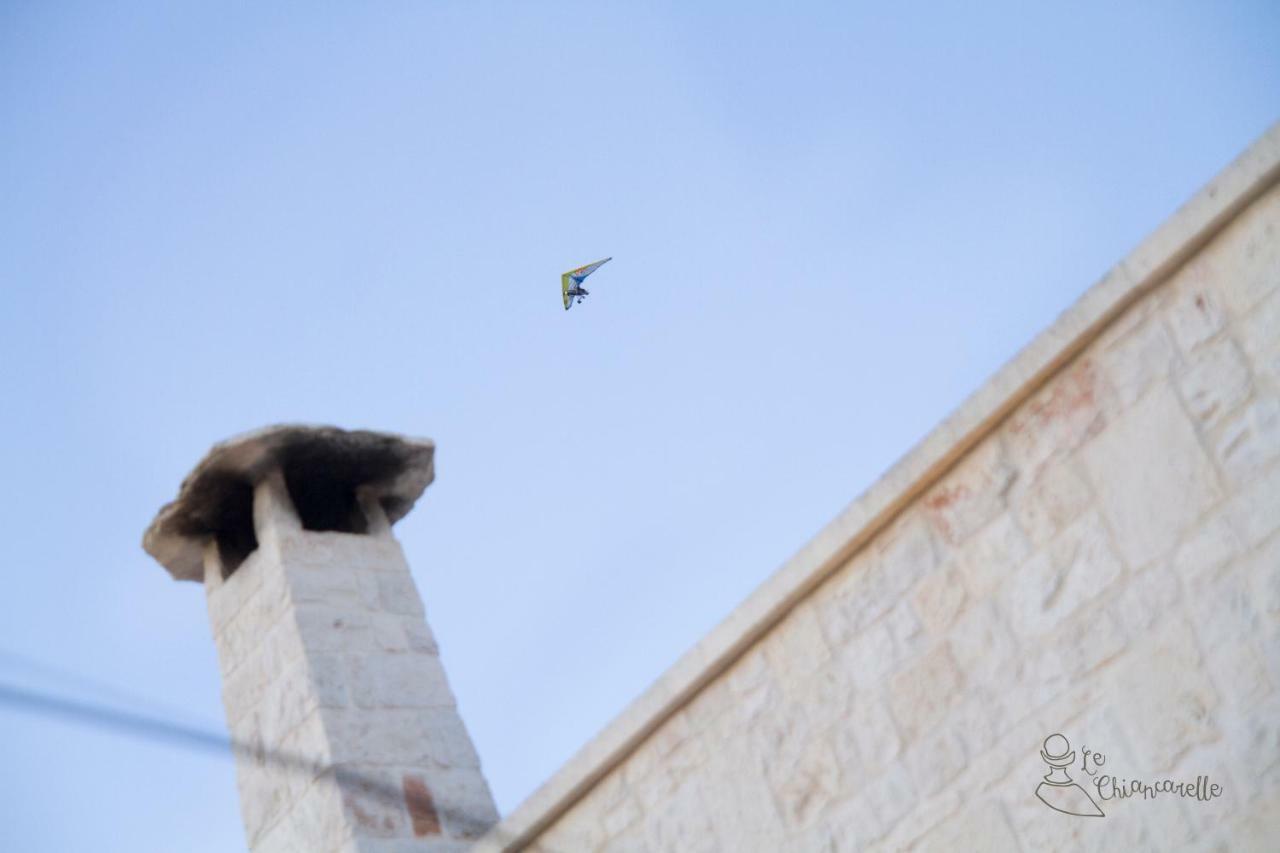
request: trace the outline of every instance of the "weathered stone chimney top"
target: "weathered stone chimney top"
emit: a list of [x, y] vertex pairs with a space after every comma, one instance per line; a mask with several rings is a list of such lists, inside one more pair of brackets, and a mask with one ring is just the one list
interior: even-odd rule
[[434, 443], [382, 433], [285, 424], [246, 434], [216, 445], [182, 483], [177, 500], [162, 508], [144, 536], [143, 547], [178, 580], [202, 580], [221, 673], [228, 730], [237, 749], [237, 777], [248, 845], [254, 853], [436, 853], [462, 850], [497, 822], [498, 813], [441, 662], [414, 579], [390, 525], [407, 514], [433, 478]]
[[407, 514], [433, 478], [434, 442], [424, 439], [413, 439], [386, 433], [302, 425], [278, 425], [247, 433], [215, 445], [183, 481], [177, 499], [162, 508], [144, 535], [143, 548], [178, 580], [203, 581], [205, 543], [215, 541], [226, 577], [258, 546], [254, 522], [254, 492], [258, 484], [278, 470], [304, 530], [367, 533], [384, 523], [392, 524]]

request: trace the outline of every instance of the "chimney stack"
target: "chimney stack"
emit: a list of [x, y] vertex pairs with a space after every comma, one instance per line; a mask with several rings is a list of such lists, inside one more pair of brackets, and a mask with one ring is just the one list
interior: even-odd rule
[[276, 426], [216, 445], [182, 484], [177, 500], [163, 507], [144, 536], [144, 548], [178, 580], [203, 581], [223, 682], [223, 699], [230, 733], [237, 746], [238, 786], [248, 841], [253, 853], [421, 853], [464, 850], [499, 818], [447, 680], [416, 587], [390, 526], [407, 514], [433, 477], [433, 443], [380, 433], [305, 426]]

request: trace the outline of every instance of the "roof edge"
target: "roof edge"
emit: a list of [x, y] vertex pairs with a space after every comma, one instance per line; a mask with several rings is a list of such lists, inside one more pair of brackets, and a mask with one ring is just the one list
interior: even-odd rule
[[653, 732], [738, 659], [760, 638], [988, 435], [1016, 407], [1036, 392], [1137, 300], [1155, 288], [1261, 194], [1280, 181], [1280, 121], [1269, 129], [1080, 297], [774, 573], [474, 847], [474, 851], [518, 851], [568, 811], [599, 780], [629, 756]]

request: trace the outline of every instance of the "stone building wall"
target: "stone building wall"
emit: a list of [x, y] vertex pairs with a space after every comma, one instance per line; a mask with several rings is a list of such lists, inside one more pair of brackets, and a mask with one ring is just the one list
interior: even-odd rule
[[[1131, 280], [1152, 279], [1015, 406], [996, 413], [977, 439], [814, 586], [786, 604], [786, 615], [704, 682], [613, 758], [579, 757], [597, 768], [556, 810], [530, 807], [503, 826], [545, 851], [714, 851], [961, 849], [1275, 849], [1280, 823], [1280, 188], [1276, 186], [1277, 132], [1263, 140], [1266, 191], [1244, 199], [1189, 256], [1149, 243], [1113, 273]], [[1035, 795], [1049, 768], [1040, 753], [1052, 734], [1063, 734], [1077, 754], [1067, 773], [1105, 816], [1085, 817], [1054, 811]], [[1103, 777], [1116, 783], [1205, 780], [1202, 788], [1121, 798]], [[1148, 255], [1175, 258], [1167, 270], [1140, 269]], [[1200, 206], [1216, 204], [1212, 186]]]

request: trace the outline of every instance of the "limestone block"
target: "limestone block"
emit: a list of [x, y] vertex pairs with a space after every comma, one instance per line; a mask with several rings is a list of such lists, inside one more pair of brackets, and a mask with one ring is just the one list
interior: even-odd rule
[[583, 851], [587, 853], [598, 850], [605, 844], [607, 834], [601, 826], [587, 815], [585, 809], [575, 808], [555, 822], [551, 827], [540, 835], [536, 844], [529, 850], [548, 853], [560, 853], [560, 851]]
[[276, 760], [289, 770], [287, 781], [289, 803], [297, 803], [312, 784], [333, 761], [333, 757], [321, 712], [317, 711], [311, 714], [281, 739], [276, 750]]
[[924, 735], [907, 753], [906, 762], [917, 790], [922, 797], [930, 797], [938, 793], [964, 770], [968, 755], [963, 737], [955, 727], [944, 725]]
[[[999, 596], [1000, 609], [1007, 617], [1010, 625], [1019, 637], [1026, 640], [1033, 640], [1049, 631], [1092, 593], [1096, 593], [1084, 582], [1071, 583], [1070, 567], [1056, 564], [1049, 553], [1043, 551], [1022, 566]], [[1071, 589], [1071, 594], [1066, 597], [1059, 594], [1063, 589]]]
[[263, 711], [261, 730], [264, 741], [269, 744], [278, 744], [317, 708], [317, 696], [308, 670], [300, 665], [288, 669], [271, 681], [263, 695], [260, 707]]
[[1274, 293], [1237, 323], [1237, 336], [1257, 375], [1266, 377], [1270, 380], [1272, 391], [1280, 386], [1280, 293]]
[[882, 621], [848, 644], [838, 660], [841, 665], [846, 666], [853, 682], [861, 688], [869, 689], [879, 685], [894, 668], [897, 659], [893, 637], [887, 624]]
[[815, 848], [835, 853], [861, 853], [868, 848], [870, 844], [885, 834], [889, 829], [880, 825], [865, 797], [854, 796], [844, 800], [832, 809], [825, 822], [830, 842], [825, 848], [821, 847]]
[[1280, 528], [1280, 513], [1274, 510], [1280, 504], [1280, 471], [1273, 466], [1246, 486], [1230, 500], [1225, 510], [1229, 525], [1243, 547], [1255, 548]]
[[331, 562], [318, 561], [309, 565], [292, 565], [285, 567], [290, 598], [294, 604], [318, 603], [337, 607], [362, 609], [364, 605], [358, 583], [358, 574], [345, 565]]
[[308, 658], [306, 664], [317, 707], [330, 708], [345, 708], [351, 703], [347, 685], [347, 666], [345, 657], [339, 654], [325, 653], [315, 653]]
[[970, 683], [985, 683], [998, 682], [1002, 675], [1008, 673], [1018, 653], [1017, 642], [1009, 628], [1005, 617], [992, 601], [985, 601], [966, 610], [948, 634], [948, 642], [953, 658]]
[[1212, 339], [1226, 327], [1226, 316], [1222, 307], [1213, 267], [1202, 255], [1190, 261], [1178, 271], [1168, 285], [1171, 295], [1165, 317], [1174, 339], [1183, 353], [1190, 353], [1197, 347]]
[[921, 622], [906, 597], [891, 610], [885, 620], [885, 624], [889, 631], [893, 641], [895, 666], [923, 651], [928, 641]]
[[1182, 545], [1174, 552], [1171, 565], [1174, 571], [1184, 579], [1193, 598], [1201, 592], [1210, 579], [1224, 566], [1244, 551], [1244, 545], [1232, 522], [1231, 516], [1224, 511], [1211, 515], [1188, 535]]
[[815, 733], [806, 708], [798, 702], [785, 701], [774, 707], [768, 708], [756, 718], [754, 727], [749, 734], [749, 742], [752, 754], [758, 766], [762, 768], [770, 779], [784, 778], [793, 772], [799, 763]]
[[1126, 699], [1117, 706], [1116, 713], [1137, 755], [1141, 756], [1153, 772], [1171, 771], [1183, 755], [1195, 746], [1211, 742], [1221, 735], [1212, 714], [1219, 703], [1219, 696], [1205, 672], [1193, 629], [1185, 622], [1175, 621], [1149, 639], [1141, 654], [1132, 655], [1125, 659], [1117, 673], [1116, 690], [1122, 690]]
[[[473, 847], [473, 842], [466, 840], [454, 840], [442, 838], [394, 839], [368, 838], [360, 838], [351, 840], [351, 844], [343, 853], [466, 853]], [[536, 846], [529, 849], [535, 853], [545, 850], [545, 853], [559, 853], [563, 850], [577, 849], [569, 847], [544, 847]]]
[[1045, 737], [1045, 724], [1035, 716], [1026, 716], [1010, 726], [995, 724], [1001, 733], [989, 746], [979, 747], [973, 744], [971, 721], [982, 715], [983, 707], [980, 703], [976, 708], [977, 714], [971, 714], [967, 707], [957, 714], [955, 725], [965, 739], [970, 757], [965, 770], [955, 787], [965, 791], [983, 791], [991, 789], [1009, 778], [1019, 779], [1011, 775], [1015, 769], [1026, 760], [1028, 752]]
[[263, 569], [260, 565], [261, 557], [254, 553], [241, 566], [239, 570], [226, 579], [216, 578], [217, 588], [211, 586], [207, 591], [206, 601], [212, 629], [215, 636], [219, 635], [232, 617], [236, 615], [243, 606], [255, 596], [262, 587]]
[[[647, 853], [646, 842], [642, 833], [635, 833], [609, 839], [601, 849], [601, 853]], [[557, 850], [546, 850], [539, 853], [561, 853]]]
[[1280, 773], [1280, 693], [1272, 693], [1261, 703], [1233, 717], [1231, 726], [1226, 729], [1232, 766], [1238, 770], [1233, 777], [1246, 788], [1242, 793], [1250, 799], [1268, 785], [1268, 778], [1273, 792], [1277, 787], [1276, 773]]
[[945, 632], [965, 606], [967, 595], [961, 576], [954, 568], [937, 569], [925, 576], [913, 590], [911, 601], [919, 620], [926, 631], [935, 636]]
[[[1269, 629], [1280, 628], [1280, 537], [1273, 537], [1251, 553], [1240, 565], [1240, 574], [1250, 586], [1252, 599], [1258, 611], [1265, 616], [1267, 621], [1259, 628], [1264, 635]], [[1276, 660], [1277, 667], [1280, 667], [1280, 655]]]
[[261, 837], [284, 816], [293, 804], [289, 800], [288, 769], [269, 759], [265, 749], [260, 749], [251, 754], [241, 754], [236, 756], [237, 784], [240, 794], [241, 814], [250, 843]]
[[851, 714], [847, 713], [825, 723], [825, 728], [820, 739], [825, 742], [835, 761], [843, 780], [839, 794], [846, 794], [851, 787], [856, 788], [860, 780], [866, 777], [867, 769], [863, 763], [858, 742], [858, 734], [853, 728], [850, 722]]
[[773, 681], [789, 692], [794, 684], [805, 679], [823, 667], [830, 658], [830, 651], [825, 641], [812, 603], [808, 600], [793, 609], [767, 636], [763, 644]]
[[1178, 387], [1191, 415], [1202, 424], [1208, 425], [1218, 423], [1246, 401], [1252, 390], [1252, 380], [1248, 364], [1234, 341], [1228, 337], [1206, 346], [1190, 359], [1187, 367], [1178, 375]]
[[858, 694], [848, 720], [847, 729], [853, 733], [861, 763], [868, 773], [877, 773], [890, 766], [901, 750], [901, 741], [895, 722], [890, 714], [884, 695], [878, 692]]
[[824, 727], [829, 723], [847, 720], [858, 692], [855, 688], [854, 668], [845, 657], [836, 657], [804, 683], [796, 693], [796, 699], [810, 709], [812, 719], [816, 727]]
[[1033, 545], [1038, 546], [1050, 540], [1086, 509], [1092, 500], [1092, 496], [1073, 459], [1067, 458], [1044, 465], [1037, 479], [1028, 484], [1016, 484], [1010, 495], [1011, 512], [1018, 525]]
[[873, 572], [841, 580], [843, 589], [819, 596], [816, 601], [818, 618], [830, 648], [839, 650], [848, 646], [876, 619], [884, 614], [893, 603], [892, 596], [883, 591], [887, 576], [879, 563], [872, 563]]
[[349, 653], [374, 650], [375, 646], [373, 641], [370, 615], [362, 610], [313, 604], [300, 604], [293, 610], [299, 636], [308, 653], [336, 652]]
[[1083, 448], [1082, 458], [1120, 553], [1130, 566], [1136, 569], [1173, 548], [1198, 517], [1223, 495], [1216, 476], [1175, 396], [1165, 387], [1155, 389]]
[[342, 811], [355, 836], [382, 838], [404, 837], [409, 835], [409, 818], [403, 797], [398, 795], [402, 785], [400, 774], [396, 771], [364, 764], [337, 764], [334, 769], [335, 777], [342, 793]]
[[[881, 563], [888, 567], [894, 574], [905, 575], [915, 580], [934, 568], [937, 564], [937, 555], [929, 525], [924, 517], [914, 511], [909, 511], [874, 539], [873, 548]], [[906, 586], [898, 585], [896, 589], [905, 589]]]
[[1201, 648], [1208, 650], [1222, 644], [1261, 636], [1265, 618], [1259, 611], [1257, 596], [1246, 571], [1237, 570], [1224, 573], [1197, 595], [1194, 607], [1188, 608], [1189, 619], [1195, 625]]
[[978, 850], [995, 852], [1002, 851], [1015, 851], [1021, 848], [1010, 824], [998, 801], [989, 798], [969, 803], [922, 838], [917, 849], [921, 851], [939, 851]]
[[224, 677], [228, 676], [250, 656], [255, 654], [264, 637], [284, 618], [289, 606], [283, 595], [272, 594], [265, 586], [231, 617], [215, 637], [218, 647], [220, 668]]
[[614, 771], [605, 775], [597, 784], [593, 792], [602, 809], [608, 809], [630, 799], [630, 792], [627, 787], [623, 772]]
[[632, 755], [627, 763], [624, 782], [652, 777], [663, 770], [663, 765], [669, 762], [670, 756], [680, 747], [688, 742], [693, 735], [687, 714], [680, 712], [669, 717]]
[[487, 784], [477, 769], [462, 767], [450, 768], [428, 767], [423, 771], [446, 834], [454, 838], [477, 839], [490, 827], [497, 823], [499, 817]]
[[1041, 391], [1019, 407], [1008, 419], [1001, 430], [1000, 436], [1008, 451], [1009, 464], [1024, 478], [1034, 480], [1043, 466], [1052, 459], [1070, 453], [1103, 429], [1107, 422], [1104, 409], [1113, 393], [1106, 383], [1095, 361], [1089, 357], [1081, 357], [1057, 376]]
[[936, 556], [927, 527], [919, 518], [909, 517], [886, 533], [884, 540], [878, 540], [869, 554], [859, 555], [828, 584], [824, 586], [816, 601], [818, 618], [831, 648], [838, 649], [846, 646], [860, 633], [896, 605], [913, 585], [936, 566]]
[[875, 822], [875, 837], [879, 837], [890, 831], [914, 809], [920, 798], [905, 768], [898, 763], [876, 778], [867, 781], [862, 793]]
[[1168, 614], [1181, 615], [1177, 607], [1181, 599], [1181, 586], [1178, 576], [1167, 564], [1156, 564], [1130, 581], [1122, 591], [1115, 613], [1125, 634], [1131, 636], [1137, 636], [1153, 628]]
[[708, 684], [692, 699], [686, 709], [691, 728], [698, 732], [707, 732], [721, 725], [720, 721], [729, 709], [734, 700], [728, 683], [728, 679], [722, 676]]
[[306, 853], [310, 851], [333, 851], [344, 849], [352, 829], [344, 820], [341, 795], [329, 770], [310, 786], [284, 819], [279, 822], [263, 840], [262, 849], [287, 853]]
[[962, 542], [1001, 512], [1004, 505], [1004, 494], [1015, 478], [1016, 471], [1005, 459], [999, 442], [988, 440], [972, 451], [936, 486], [926, 494], [923, 500], [923, 509], [930, 523], [944, 541], [954, 545]]
[[1112, 660], [1122, 653], [1126, 647], [1127, 640], [1119, 621], [1108, 607], [1100, 606], [1085, 606], [1078, 615], [1066, 622], [1050, 639], [1051, 648], [1055, 649], [1063, 670], [1070, 679], [1077, 681], [1091, 676], [1091, 672]]
[[1031, 552], [1031, 547], [1025, 535], [1007, 512], [999, 515], [952, 554], [953, 563], [961, 576], [970, 595], [975, 599], [980, 599], [997, 587], [1004, 584], [1017, 566], [1026, 560]]
[[910, 849], [919, 849], [925, 836], [939, 824], [956, 813], [963, 805], [962, 793], [952, 787], [920, 803], [910, 814], [907, 819], [900, 822], [892, 833], [880, 840], [870, 849], [876, 851], [896, 851]]
[[479, 768], [479, 761], [461, 719], [453, 708], [380, 708], [376, 709], [324, 709], [322, 716], [332, 744], [334, 761], [346, 764], [392, 765], [451, 768]]
[[374, 641], [380, 650], [392, 652], [408, 652], [410, 647], [402, 617], [396, 614], [380, 613], [372, 613], [370, 619]]
[[382, 609], [389, 613], [417, 616], [422, 616], [424, 612], [422, 602], [411, 577], [406, 573], [402, 574], [398, 573], [385, 574], [378, 577], [379, 601]]
[[709, 760], [708, 738], [700, 736], [692, 736], [676, 745], [663, 760], [658, 772], [669, 779], [673, 788], [678, 783], [691, 776], [698, 775]]
[[695, 781], [691, 780], [683, 785], [651, 815], [645, 826], [650, 849], [658, 853], [712, 853], [722, 849]]
[[758, 643], [739, 658], [728, 671], [727, 680], [732, 692], [739, 695], [753, 691], [769, 682], [771, 675], [765, 655], [764, 644]]
[[1246, 811], [1235, 817], [1230, 824], [1204, 845], [1204, 849], [1220, 850], [1269, 851], [1275, 847], [1275, 838], [1280, 837], [1280, 806], [1277, 799], [1274, 798], [1267, 802], [1260, 803], [1258, 808]]
[[1264, 472], [1270, 464], [1280, 457], [1280, 395], [1260, 391], [1241, 409], [1224, 418], [1221, 427], [1214, 435], [1211, 444], [1213, 455], [1228, 482], [1234, 485], [1243, 485]]
[[1280, 288], [1280, 189], [1272, 188], [1231, 223], [1204, 251], [1214, 264], [1229, 307], [1236, 317], [1243, 317], [1266, 296]]
[[[748, 757], [749, 750], [741, 744], [745, 743], [745, 732], [739, 732], [725, 747], [712, 753], [700, 787], [703, 805], [715, 828], [722, 850], [785, 849], [783, 824], [774, 798], [764, 776], [754, 765], [754, 756]], [[646, 834], [640, 833], [642, 841]]]
[[364, 609], [372, 611], [380, 611], [382, 607], [380, 597], [379, 579], [383, 573], [372, 571], [353, 572], [355, 578], [360, 597], [360, 601]]
[[355, 705], [362, 708], [415, 708], [450, 707], [454, 705], [454, 699], [439, 659], [431, 655], [394, 655], [376, 654], [350, 657], [350, 692]]
[[1083, 601], [1103, 592], [1123, 574], [1124, 568], [1112, 545], [1111, 534], [1097, 512], [1089, 512], [1079, 518], [1048, 546], [1048, 552], [1055, 567], [1065, 573], [1070, 587], [1058, 593], [1066, 600], [1062, 612], [1071, 612], [1075, 601]]
[[814, 738], [809, 743], [793, 768], [782, 776], [771, 776], [770, 781], [785, 825], [791, 829], [811, 827], [840, 791], [841, 771], [830, 742], [821, 738]]
[[228, 724], [234, 724], [245, 714], [260, 707], [265, 693], [273, 678], [278, 673], [268, 674], [265, 656], [257, 653], [244, 662], [225, 678], [222, 685], [222, 698]]
[[1153, 318], [1130, 332], [1097, 357], [1111, 388], [1115, 390], [1116, 402], [1122, 407], [1127, 407], [1136, 401], [1151, 387], [1171, 374], [1180, 357], [1161, 323]]
[[891, 679], [890, 694], [894, 717], [901, 727], [908, 742], [941, 721], [948, 710], [958, 703], [963, 679], [948, 644], [943, 644]]
[[360, 535], [338, 532], [312, 531], [298, 531], [286, 539], [282, 539], [278, 557], [280, 563], [294, 569], [341, 567], [349, 574], [358, 575], [366, 572], [408, 575], [408, 566], [398, 542], [390, 535]]
[[642, 813], [635, 799], [627, 796], [603, 814], [603, 828], [607, 837], [616, 837], [636, 826], [642, 817]]
[[1275, 692], [1275, 686], [1264, 659], [1262, 651], [1253, 640], [1238, 638], [1207, 647], [1206, 663], [1219, 693], [1223, 699], [1241, 709], [1250, 709]]

